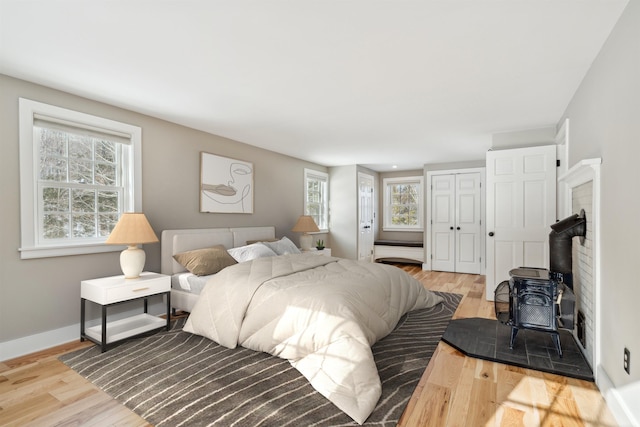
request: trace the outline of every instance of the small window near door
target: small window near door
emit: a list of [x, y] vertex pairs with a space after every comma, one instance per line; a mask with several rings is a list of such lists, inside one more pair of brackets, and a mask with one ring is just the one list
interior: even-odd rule
[[384, 215], [384, 223], [383, 227], [384, 231], [423, 231], [422, 211], [423, 199], [423, 176], [414, 176], [408, 177], [384, 178], [383, 185], [385, 194]]
[[327, 173], [322, 172], [309, 169], [304, 169], [305, 186], [304, 189], [304, 210], [306, 215], [312, 216], [318, 227], [323, 232], [328, 231], [328, 224], [329, 178]]

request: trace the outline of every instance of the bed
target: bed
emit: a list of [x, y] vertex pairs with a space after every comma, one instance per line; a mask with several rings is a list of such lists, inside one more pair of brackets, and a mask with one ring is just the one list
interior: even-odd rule
[[174, 262], [183, 253], [197, 252], [212, 245], [229, 250], [218, 258], [231, 254], [236, 257], [248, 248], [260, 249], [259, 254], [240, 259], [208, 277], [199, 297], [177, 289], [172, 290], [172, 303], [175, 294], [177, 307], [190, 313], [183, 330], [208, 338], [228, 348], [240, 346], [285, 358], [306, 378], [315, 389], [358, 423], [363, 424], [375, 407], [381, 394], [381, 384], [370, 346], [391, 332], [406, 312], [439, 304], [441, 298], [423, 287], [421, 283], [397, 267], [383, 264], [343, 259], [306, 252], [301, 254], [288, 239], [276, 240], [274, 227], [252, 227], [240, 229], [168, 230], [162, 233], [162, 271], [175, 277], [186, 274], [182, 263]]
[[[244, 246], [247, 242], [275, 240], [275, 227], [271, 226], [255, 227], [218, 228], [200, 229], [185, 229], [163, 230], [161, 236], [161, 273], [171, 276], [172, 283], [171, 296], [171, 305], [174, 311], [181, 310], [190, 313], [199, 295], [198, 290], [202, 288], [208, 279], [206, 277], [201, 279], [188, 272], [186, 268], [180, 264], [174, 259], [174, 255], [192, 250], [221, 245], [228, 249]], [[189, 285], [184, 285], [185, 281]], [[192, 286], [189, 281], [193, 282]]]

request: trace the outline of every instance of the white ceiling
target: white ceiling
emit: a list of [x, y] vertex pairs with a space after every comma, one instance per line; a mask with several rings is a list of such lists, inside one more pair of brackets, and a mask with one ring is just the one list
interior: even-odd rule
[[493, 134], [555, 126], [588, 69], [629, 0], [281, 0], [0, 0], [0, 73], [9, 75], [327, 166], [359, 164], [378, 170], [421, 168], [423, 164], [484, 159]]

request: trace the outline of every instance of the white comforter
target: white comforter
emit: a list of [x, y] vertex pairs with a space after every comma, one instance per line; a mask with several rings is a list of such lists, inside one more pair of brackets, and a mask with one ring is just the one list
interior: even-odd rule
[[381, 384], [371, 350], [371, 345], [391, 332], [402, 315], [411, 310], [429, 307], [440, 302], [440, 297], [428, 291], [416, 280], [400, 269], [392, 266], [307, 254], [298, 254], [257, 259], [227, 267], [208, 281], [183, 330], [207, 337], [226, 347], [234, 348], [238, 345], [285, 358], [308, 379], [313, 387], [361, 425], [373, 410], [381, 394]]

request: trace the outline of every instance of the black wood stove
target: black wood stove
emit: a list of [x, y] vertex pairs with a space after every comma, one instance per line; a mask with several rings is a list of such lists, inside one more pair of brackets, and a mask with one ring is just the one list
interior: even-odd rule
[[586, 235], [586, 222], [583, 210], [580, 215], [573, 215], [551, 226], [552, 230], [549, 237], [550, 251], [550, 269], [523, 267], [512, 269], [509, 273], [510, 279], [499, 284], [495, 292], [495, 307], [497, 319], [511, 327], [510, 348], [513, 348], [519, 329], [528, 329], [550, 333], [559, 356], [563, 357], [558, 328], [573, 329], [574, 324], [575, 297], [573, 290], [571, 250], [573, 237]]

